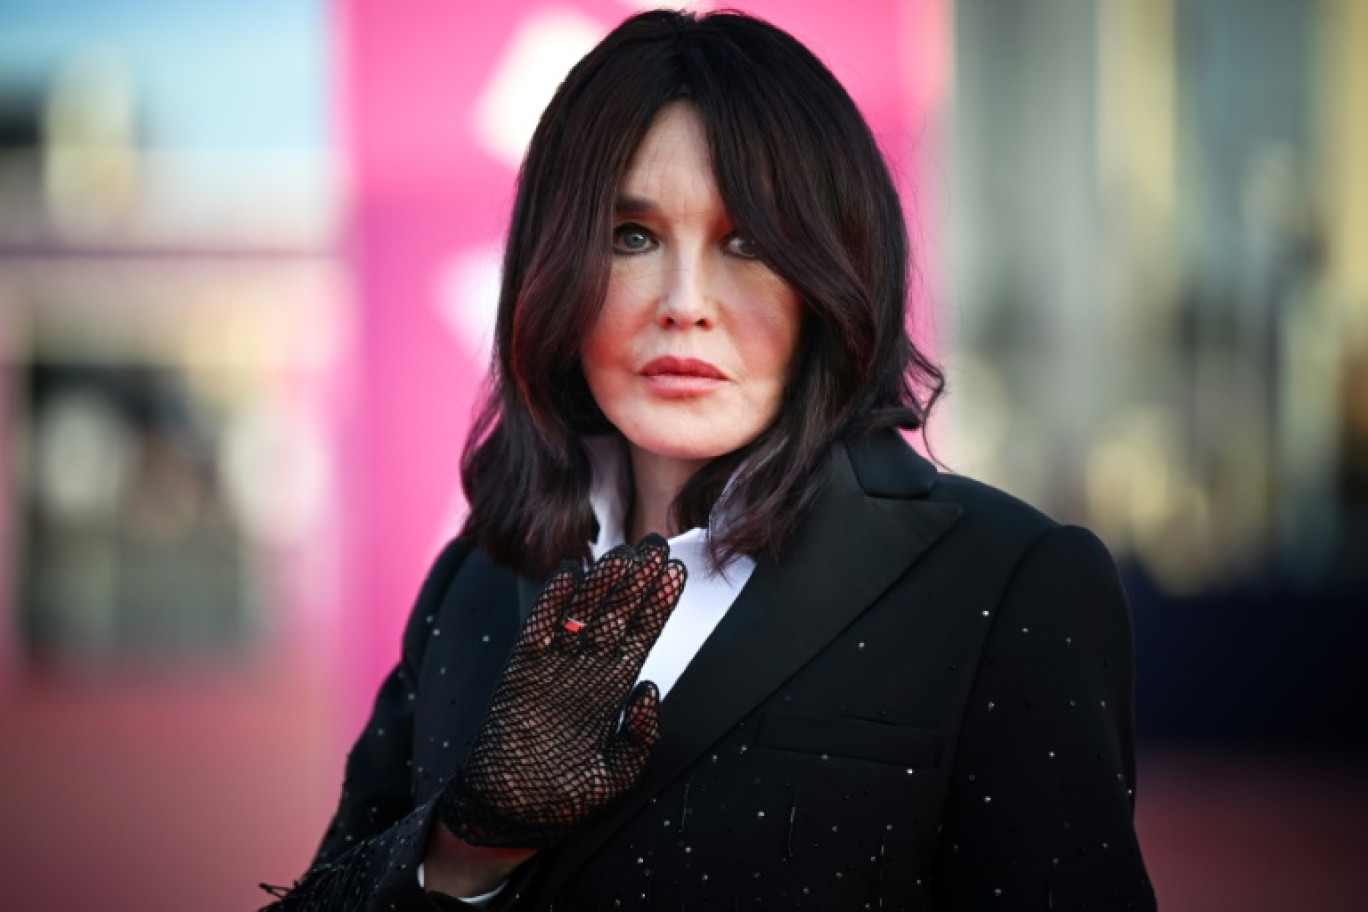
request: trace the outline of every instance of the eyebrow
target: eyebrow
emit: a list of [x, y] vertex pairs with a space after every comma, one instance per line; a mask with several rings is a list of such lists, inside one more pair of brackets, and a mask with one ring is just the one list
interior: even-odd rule
[[648, 214], [656, 210], [656, 205], [652, 200], [642, 197], [624, 194], [617, 197], [614, 204], [614, 212], [619, 215]]

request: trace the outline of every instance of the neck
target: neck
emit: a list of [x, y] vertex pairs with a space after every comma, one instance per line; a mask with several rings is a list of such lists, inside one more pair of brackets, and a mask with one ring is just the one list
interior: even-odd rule
[[629, 444], [633, 481], [633, 493], [632, 506], [628, 512], [624, 531], [629, 544], [634, 544], [647, 534], [654, 532], [668, 538], [681, 531], [671, 519], [670, 509], [679, 492], [706, 460], [688, 460], [662, 456], [642, 450]]

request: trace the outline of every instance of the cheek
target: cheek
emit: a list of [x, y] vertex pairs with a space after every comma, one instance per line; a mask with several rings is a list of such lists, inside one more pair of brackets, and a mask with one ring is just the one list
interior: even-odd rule
[[601, 331], [601, 320], [581, 345], [580, 352], [581, 370], [592, 385], [604, 368], [603, 355], [609, 350], [605, 345], [604, 335]]
[[585, 375], [592, 380], [596, 376], [600, 377], [612, 368], [614, 362], [622, 358], [626, 344], [626, 332], [619, 314], [611, 307], [609, 302], [605, 302], [590, 332], [581, 346], [581, 362]]
[[614, 264], [604, 302], [599, 311], [593, 327], [581, 347], [581, 356], [585, 363], [586, 373], [590, 368], [589, 361], [595, 361], [601, 370], [613, 363], [628, 360], [632, 344], [639, 329], [642, 309], [638, 302], [640, 280], [619, 264]]
[[761, 318], [752, 329], [752, 342], [750, 347], [754, 363], [762, 368], [764, 376], [781, 386], [787, 383], [796, 367], [803, 320], [802, 308], [795, 295], [785, 287], [784, 293], [773, 295]]

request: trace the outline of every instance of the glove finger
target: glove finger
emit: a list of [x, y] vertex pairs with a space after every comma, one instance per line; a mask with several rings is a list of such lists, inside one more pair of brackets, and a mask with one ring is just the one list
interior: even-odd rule
[[590, 643], [605, 651], [613, 650], [623, 637], [644, 596], [662, 569], [668, 557], [669, 549], [665, 540], [658, 535], [652, 534], [643, 539], [634, 552], [635, 560], [630, 570], [600, 604], [594, 615], [594, 622], [586, 631]]
[[638, 557], [644, 559], [648, 556], [660, 555], [661, 562], [669, 555], [669, 545], [667, 540], [657, 533], [649, 533], [640, 540], [634, 550]]
[[670, 559], [649, 586], [630, 622], [622, 641], [623, 650], [643, 663], [647, 654], [655, 643], [678, 603], [687, 579], [687, 570], [679, 559]]
[[633, 690], [625, 708], [622, 724], [605, 750], [605, 765], [618, 793], [624, 792], [634, 784], [660, 735], [658, 709], [660, 696], [658, 689], [652, 681], [641, 681]]
[[635, 559], [631, 550], [624, 545], [615, 548], [605, 554], [584, 574], [559, 620], [559, 628], [556, 632], [557, 643], [563, 647], [577, 651], [586, 639], [585, 629], [594, 623], [594, 617], [599, 603], [631, 569]]
[[547, 581], [536, 599], [523, 628], [518, 645], [543, 649], [548, 648], [562, 626], [562, 620], [580, 581], [580, 569], [574, 561], [565, 561]]

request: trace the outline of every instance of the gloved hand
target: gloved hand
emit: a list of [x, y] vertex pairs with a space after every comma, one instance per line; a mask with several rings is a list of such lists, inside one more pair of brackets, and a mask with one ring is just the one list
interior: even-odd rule
[[546, 848], [564, 839], [573, 827], [631, 789], [658, 737], [658, 689], [646, 680], [627, 693], [681, 595], [687, 574], [681, 561], [668, 559], [668, 545], [659, 535], [649, 535], [634, 550], [624, 545], [607, 553], [586, 572], [567, 563], [550, 578], [533, 607], [494, 694], [492, 705], [464, 768], [445, 787], [440, 806], [441, 819], [450, 831], [470, 844], [488, 846]]

